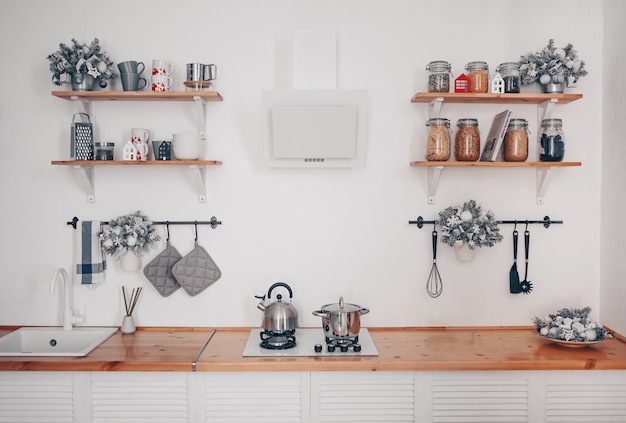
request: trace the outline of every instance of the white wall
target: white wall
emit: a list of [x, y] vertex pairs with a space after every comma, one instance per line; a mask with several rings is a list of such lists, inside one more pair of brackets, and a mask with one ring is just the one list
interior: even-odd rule
[[620, 223], [623, 219], [623, 211], [626, 206], [623, 183], [626, 178], [626, 171], [624, 165], [626, 158], [626, 148], [623, 129], [623, 124], [626, 119], [626, 87], [620, 81], [626, 61], [626, 37], [622, 18], [626, 13], [626, 4], [615, 0], [609, 0], [605, 2], [604, 59], [604, 79], [605, 83], [603, 93], [603, 126], [605, 130], [602, 163], [602, 215], [601, 272], [602, 287], [601, 292], [601, 316], [604, 323], [622, 334], [626, 333], [626, 309], [623, 302], [626, 297], [626, 285], [624, 281], [626, 274], [626, 264], [623, 257], [624, 245], [626, 241], [626, 231]]
[[[320, 324], [310, 311], [344, 298], [373, 310], [362, 321], [367, 326], [456, 325], [529, 325], [533, 316], [565, 307], [590, 306], [599, 314], [600, 246], [599, 220], [602, 130], [602, 3], [579, 0], [510, 2], [479, 0], [470, 3], [454, 1], [335, 1], [239, 0], [96, 2], [62, 0], [51, 2], [27, 0], [0, 3], [0, 43], [4, 58], [0, 112], [0, 165], [3, 233], [0, 324], [55, 324], [59, 300], [48, 295], [48, 281], [54, 268], [71, 266], [72, 230], [64, 223], [73, 217], [106, 220], [139, 208], [155, 220], [199, 220], [217, 216], [224, 224], [216, 230], [202, 228], [199, 240], [220, 266], [224, 277], [193, 299], [181, 291], [162, 299], [140, 272], [124, 274], [112, 260], [106, 284], [95, 289], [76, 287], [76, 303], [87, 315], [87, 324], [119, 324], [122, 316], [121, 285], [146, 287], [135, 314], [138, 325], [209, 326], [259, 325], [261, 316], [253, 296], [266, 292], [271, 283], [284, 280], [292, 286], [303, 327]], [[217, 88], [225, 100], [207, 106], [208, 142], [205, 158], [223, 160], [224, 166], [207, 170], [208, 202], [199, 204], [187, 168], [97, 168], [96, 204], [87, 204], [74, 169], [50, 165], [50, 160], [67, 159], [72, 103], [53, 97], [46, 56], [73, 37], [85, 43], [97, 36], [114, 61], [166, 58], [176, 62], [175, 86], [182, 89], [184, 63], [196, 61], [218, 64]], [[456, 77], [470, 60], [487, 60], [492, 70], [500, 63], [544, 46], [552, 36], [560, 44], [571, 42], [578, 49], [590, 73], [572, 92], [582, 92], [585, 99], [557, 108], [555, 117], [563, 117], [567, 140], [567, 160], [584, 162], [582, 167], [556, 170], [542, 207], [535, 202], [535, 172], [531, 169], [445, 169], [435, 205], [426, 204], [426, 169], [409, 167], [409, 161], [423, 159], [427, 106], [409, 102], [414, 92], [426, 90], [426, 63], [440, 59], [451, 61]], [[338, 33], [338, 88], [369, 90], [367, 165], [361, 169], [269, 169], [264, 164], [260, 90], [291, 87], [291, 34], [297, 29], [332, 29]], [[512, 263], [511, 226], [502, 226], [506, 241], [494, 248], [480, 250], [474, 262], [465, 265], [455, 260], [452, 249], [439, 244], [439, 265], [445, 291], [437, 300], [426, 296], [425, 285], [431, 264], [431, 228], [417, 229], [406, 222], [420, 215], [432, 220], [440, 209], [474, 198], [502, 219], [541, 219], [545, 215], [566, 221], [549, 229], [533, 225], [529, 277], [535, 288], [529, 296], [508, 293], [508, 272]], [[150, 127], [154, 138], [166, 138], [176, 131], [194, 128], [192, 104], [116, 102], [93, 104], [97, 138], [123, 144], [133, 126]], [[504, 105], [445, 105], [443, 114], [447, 118], [477, 117], [485, 134], [493, 117]], [[172, 229], [172, 243], [183, 255], [193, 247], [192, 227]], [[528, 118], [536, 135], [536, 106], [512, 105], [515, 116]], [[152, 249], [145, 262], [164, 247]], [[559, 17], [555, 20], [536, 22], [546, 16]]]

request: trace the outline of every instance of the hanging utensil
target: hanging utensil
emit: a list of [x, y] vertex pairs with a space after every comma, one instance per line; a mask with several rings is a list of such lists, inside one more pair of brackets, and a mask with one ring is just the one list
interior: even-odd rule
[[524, 233], [525, 255], [525, 275], [524, 279], [520, 284], [521, 289], [524, 294], [529, 294], [532, 290], [533, 286], [531, 282], [527, 280], [528, 265], [529, 259], [530, 232], [528, 230], [528, 223]]
[[433, 264], [429, 275], [426, 287], [427, 292], [430, 297], [435, 298], [441, 295], [443, 288], [441, 276], [438, 269], [436, 261], [437, 243], [438, 234], [435, 228], [432, 233]]
[[517, 224], [516, 222], [513, 233], [513, 242], [514, 262], [511, 268], [509, 273], [510, 285], [510, 293], [517, 294], [522, 292], [517, 265], [518, 239], [518, 232], [516, 228]]

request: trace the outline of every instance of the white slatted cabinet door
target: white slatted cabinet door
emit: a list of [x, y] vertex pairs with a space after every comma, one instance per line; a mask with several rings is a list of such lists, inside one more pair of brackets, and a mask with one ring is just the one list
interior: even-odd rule
[[179, 372], [91, 372], [91, 383], [92, 423], [188, 423], [187, 373]]
[[73, 404], [73, 387], [72, 374], [68, 372], [12, 372], [0, 372], [0, 423], [74, 423]]
[[310, 376], [309, 372], [208, 372], [205, 377], [206, 415], [206, 423], [309, 423]]
[[595, 371], [583, 370], [579, 371], [554, 371], [546, 372], [546, 423], [574, 423], [578, 422], [591, 423], [599, 423], [626, 422], [626, 370], [606, 371]]
[[486, 372], [461, 371], [457, 372], [434, 372], [432, 380], [432, 410], [434, 423], [485, 423], [494, 422], [503, 423], [507, 422], [528, 423], [529, 405], [529, 399], [528, 372], [520, 372], [508, 371], [504, 372], [492, 371]]
[[311, 410], [312, 422], [329, 423], [351, 422], [368, 423], [372, 422], [383, 423], [399, 422], [410, 423], [415, 421], [416, 394], [415, 379], [415, 372], [394, 372], [382, 371], [380, 372], [313, 372], [311, 376], [311, 385], [312, 397]]

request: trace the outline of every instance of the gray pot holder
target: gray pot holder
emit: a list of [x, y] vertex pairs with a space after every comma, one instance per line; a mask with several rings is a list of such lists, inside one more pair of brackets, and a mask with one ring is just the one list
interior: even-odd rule
[[161, 296], [166, 297], [170, 295], [180, 288], [180, 286], [173, 274], [173, 268], [176, 263], [179, 262], [182, 256], [174, 247], [170, 245], [168, 241], [165, 249], [154, 258], [150, 263], [145, 266], [143, 271], [144, 275], [152, 284], [161, 295]]
[[180, 285], [190, 296], [194, 296], [203, 291], [221, 277], [221, 272], [204, 248], [198, 245], [196, 240], [194, 249], [177, 262], [172, 269], [173, 276]]

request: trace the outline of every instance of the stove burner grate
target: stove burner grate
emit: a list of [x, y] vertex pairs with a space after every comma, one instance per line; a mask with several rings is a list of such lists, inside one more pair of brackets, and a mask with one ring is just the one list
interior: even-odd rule
[[259, 346], [266, 349], [280, 350], [292, 348], [296, 346], [295, 328], [294, 330], [281, 331], [277, 331], [265, 330], [260, 332], [260, 336], [261, 340]]
[[[336, 351], [337, 347], [342, 352], [347, 352], [351, 349], [355, 352], [360, 352], [362, 348], [358, 341], [358, 336], [352, 338], [336, 339], [332, 339], [328, 337], [325, 338], [327, 347], [327, 352], [331, 353]], [[321, 352], [321, 345], [315, 347], [315, 352]]]

